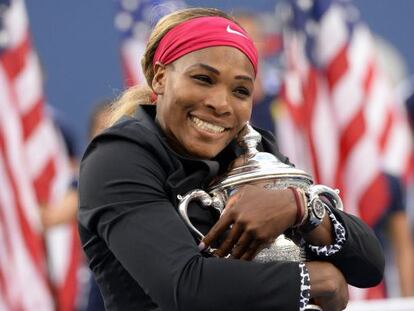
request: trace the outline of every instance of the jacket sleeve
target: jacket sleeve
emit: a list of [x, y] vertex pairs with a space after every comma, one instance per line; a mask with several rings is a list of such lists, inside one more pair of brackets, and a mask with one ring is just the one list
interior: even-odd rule
[[313, 252], [313, 259], [325, 260], [329, 261], [339, 268], [350, 285], [363, 288], [375, 286], [382, 280], [384, 271], [385, 261], [383, 251], [380, 244], [373, 231], [361, 220], [357, 217], [333, 208], [330, 209], [340, 223], [344, 226], [346, 234], [346, 239], [339, 252], [327, 257], [316, 256]]
[[300, 273], [298, 263], [289, 262], [261, 263], [227, 259], [206, 258], [201, 255], [192, 236], [164, 191], [165, 173], [154, 155], [134, 143], [127, 141], [107, 142], [100, 140], [98, 149], [91, 147], [82, 162], [80, 178], [80, 218], [81, 225], [98, 234], [106, 243], [110, 250], [121, 264], [152, 299], [163, 310], [299, 310]]

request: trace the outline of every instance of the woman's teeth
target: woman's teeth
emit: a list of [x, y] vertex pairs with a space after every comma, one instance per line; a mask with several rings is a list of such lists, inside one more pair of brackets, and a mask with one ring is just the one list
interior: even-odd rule
[[220, 126], [209, 123], [198, 118], [194, 116], [191, 116], [190, 119], [198, 128], [214, 133], [221, 133], [226, 130], [225, 129], [225, 128]]

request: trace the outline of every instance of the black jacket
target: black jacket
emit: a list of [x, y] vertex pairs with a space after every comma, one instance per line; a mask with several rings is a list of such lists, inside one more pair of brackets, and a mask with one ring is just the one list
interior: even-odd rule
[[[167, 144], [165, 136], [154, 121], [155, 110], [154, 106], [141, 106], [134, 118], [125, 118], [93, 140], [89, 146], [81, 163], [80, 186], [79, 230], [84, 250], [101, 291], [108, 310], [152, 310], [158, 307], [163, 310], [215, 310], [299, 310], [299, 264], [292, 262], [259, 263], [236, 260], [203, 257], [198, 250], [196, 242], [177, 212], [177, 195], [185, 193], [196, 188], [205, 188], [212, 178], [227, 167], [232, 159], [240, 152], [234, 144], [230, 145], [213, 160], [201, 160], [176, 154]], [[336, 210], [335, 215], [344, 225], [347, 232], [347, 240], [340, 252], [329, 258], [344, 274], [348, 282], [355, 286], [365, 287], [374, 285], [382, 279], [384, 259], [378, 242], [371, 230], [358, 219]], [[190, 218], [199, 230], [205, 234], [217, 219], [217, 214], [194, 203], [189, 209]], [[274, 153], [286, 162], [286, 158], [278, 154], [272, 136], [262, 131], [264, 150]]]

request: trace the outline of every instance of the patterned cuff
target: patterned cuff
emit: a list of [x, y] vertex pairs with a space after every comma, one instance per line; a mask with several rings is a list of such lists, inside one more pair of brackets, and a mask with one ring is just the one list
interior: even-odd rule
[[301, 280], [300, 291], [300, 298], [299, 311], [304, 311], [306, 306], [308, 305], [310, 298], [310, 288], [311, 290], [310, 282], [310, 278], [308, 270], [305, 264], [303, 263], [299, 263], [300, 275]]
[[340, 251], [343, 245], [346, 241], [346, 231], [343, 225], [337, 220], [335, 216], [331, 211], [329, 207], [325, 206], [334, 228], [335, 236], [335, 244], [331, 245], [321, 246], [317, 246], [305, 243], [307, 248], [318, 256], [322, 256], [327, 257], [332, 255]]

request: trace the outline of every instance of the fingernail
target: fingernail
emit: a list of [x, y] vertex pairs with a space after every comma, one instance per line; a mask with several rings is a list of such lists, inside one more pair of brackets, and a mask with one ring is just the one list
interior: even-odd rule
[[203, 241], [199, 243], [198, 248], [201, 252], [202, 251], [205, 250], [206, 246], [204, 242]]

